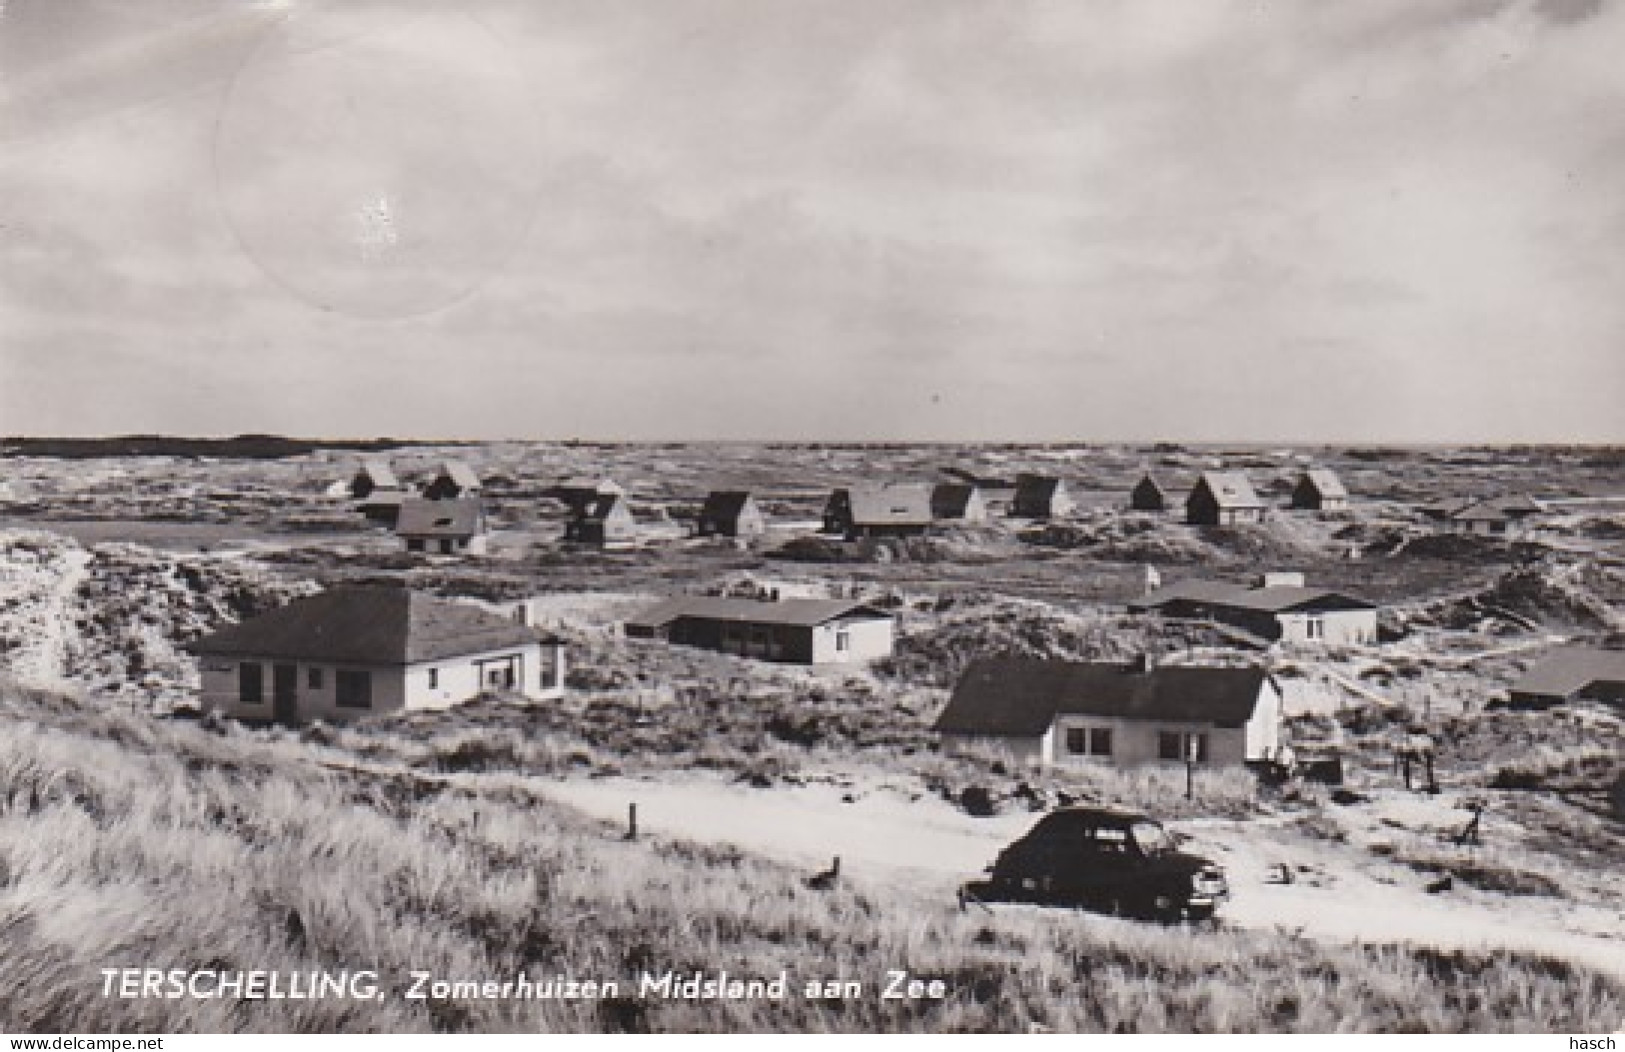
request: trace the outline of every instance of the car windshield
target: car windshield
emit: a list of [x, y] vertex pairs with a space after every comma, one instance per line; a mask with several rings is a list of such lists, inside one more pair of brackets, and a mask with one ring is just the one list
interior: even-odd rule
[[1160, 825], [1153, 822], [1144, 821], [1134, 823], [1129, 830], [1135, 843], [1145, 855], [1158, 855], [1173, 852], [1176, 848], [1171, 835]]

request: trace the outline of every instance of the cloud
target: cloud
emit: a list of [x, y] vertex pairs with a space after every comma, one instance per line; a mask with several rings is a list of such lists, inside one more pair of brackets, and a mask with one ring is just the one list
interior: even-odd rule
[[[167, 364], [208, 358], [210, 420], [236, 415], [244, 428], [407, 432], [423, 418], [466, 433], [1045, 438], [1619, 439], [1621, 280], [1625, 275], [1625, 114], [1618, 111], [1621, 7], [1522, 0], [1305, 5], [1246, 0], [785, 1], [473, 0], [452, 15], [437, 6], [299, 0], [254, 28], [247, 54], [228, 5], [189, 3], [193, 38], [123, 22], [86, 0], [60, 0], [83, 17], [53, 16], [54, 40], [89, 34], [80, 65], [56, 70], [40, 37], [5, 43], [31, 64], [25, 91], [70, 119], [1, 162], [0, 333], [9, 327], [44, 347], [56, 323], [105, 340], [184, 388], [188, 374]], [[5, 408], [34, 430], [100, 430], [96, 374], [80, 369], [51, 397]], [[233, 370], [322, 389], [293, 407], [232, 387]], [[165, 393], [146, 400], [151, 427], [184, 430], [206, 417]], [[91, 118], [117, 83], [144, 105]], [[163, 53], [185, 59], [152, 70], [130, 57]], [[29, 364], [30, 384], [52, 391], [51, 369]], [[17, 368], [18, 343], [6, 342], [0, 368]]]

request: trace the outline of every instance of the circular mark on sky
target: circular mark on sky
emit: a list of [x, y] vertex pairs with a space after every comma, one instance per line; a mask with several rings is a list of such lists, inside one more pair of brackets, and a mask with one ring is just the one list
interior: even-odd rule
[[470, 294], [509, 258], [528, 230], [536, 181], [531, 109], [522, 74], [508, 49], [488, 28], [465, 13], [375, 2], [299, 4], [276, 26], [235, 76], [224, 103], [214, 140], [217, 193], [228, 221], [248, 254], [279, 284], [318, 307], [377, 318], [435, 311]]

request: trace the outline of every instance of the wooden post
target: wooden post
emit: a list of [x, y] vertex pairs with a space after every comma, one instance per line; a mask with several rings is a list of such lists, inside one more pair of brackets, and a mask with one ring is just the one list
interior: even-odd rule
[[628, 811], [628, 831], [625, 838], [630, 841], [638, 839], [637, 818], [637, 806], [635, 802], [629, 804]]

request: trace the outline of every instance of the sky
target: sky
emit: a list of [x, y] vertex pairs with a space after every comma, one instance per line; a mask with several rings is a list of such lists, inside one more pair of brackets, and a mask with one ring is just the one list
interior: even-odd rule
[[972, 441], [1625, 442], [1625, 3], [1605, 0], [588, 0], [0, 0], [0, 434], [274, 433], [350, 437]]

